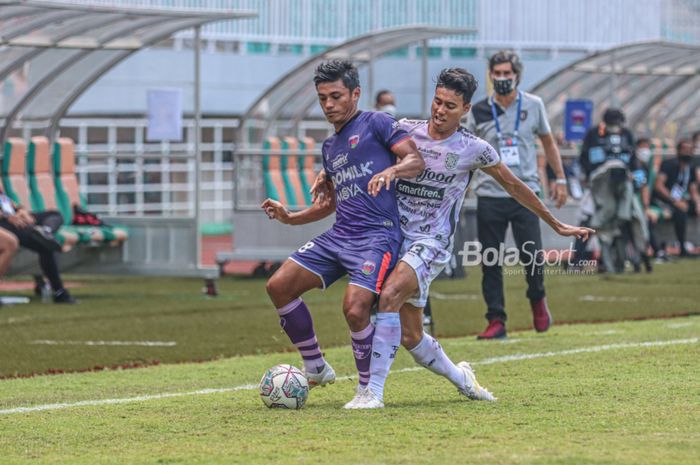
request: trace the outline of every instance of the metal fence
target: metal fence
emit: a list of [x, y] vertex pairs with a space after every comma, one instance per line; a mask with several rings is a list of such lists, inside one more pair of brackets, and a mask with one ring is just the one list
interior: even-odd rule
[[[477, 47], [514, 47], [524, 49], [563, 49], [594, 50], [632, 41], [666, 39], [700, 44], [700, 0], [589, 0], [584, 2], [571, 0], [349, 0], [70, 0], [75, 3], [199, 9], [250, 9], [258, 11], [259, 18], [213, 24], [203, 29], [204, 39], [252, 42], [255, 52], [275, 52], [280, 44], [308, 52], [310, 48], [336, 44], [351, 37], [384, 28], [418, 23], [453, 27], [476, 28], [479, 32], [473, 35], [453, 37], [431, 41], [434, 45]], [[190, 33], [184, 32], [179, 37], [189, 37]]]

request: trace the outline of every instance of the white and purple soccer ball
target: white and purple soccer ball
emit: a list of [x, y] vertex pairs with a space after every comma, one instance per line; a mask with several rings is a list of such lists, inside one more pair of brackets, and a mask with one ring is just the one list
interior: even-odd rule
[[300, 370], [290, 365], [282, 364], [268, 369], [263, 376], [259, 386], [260, 396], [264, 404], [270, 408], [299, 409], [303, 407], [308, 397], [309, 389], [308, 381]]

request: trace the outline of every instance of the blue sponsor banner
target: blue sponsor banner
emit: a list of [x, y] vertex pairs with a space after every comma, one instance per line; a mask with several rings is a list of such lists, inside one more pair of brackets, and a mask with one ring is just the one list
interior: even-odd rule
[[592, 124], [593, 101], [581, 99], [579, 100], [566, 100], [564, 121], [565, 131], [565, 139], [572, 142], [584, 140], [583, 139], [587, 131]]

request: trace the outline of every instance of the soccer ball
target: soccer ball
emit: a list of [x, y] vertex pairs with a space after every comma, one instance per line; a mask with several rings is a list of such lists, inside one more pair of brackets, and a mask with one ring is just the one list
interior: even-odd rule
[[290, 365], [282, 364], [273, 367], [267, 370], [263, 376], [259, 386], [260, 396], [264, 404], [270, 408], [299, 409], [303, 407], [308, 397], [309, 388], [308, 381], [300, 370]]

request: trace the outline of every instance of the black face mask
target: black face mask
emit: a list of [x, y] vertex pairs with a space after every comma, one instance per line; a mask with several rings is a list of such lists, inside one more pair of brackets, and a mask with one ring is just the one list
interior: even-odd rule
[[691, 163], [693, 158], [693, 156], [691, 155], [679, 155], [679, 158], [680, 162], [687, 163]]
[[513, 83], [513, 79], [494, 79], [493, 82], [494, 91], [500, 95], [507, 95], [511, 93], [514, 89]]

